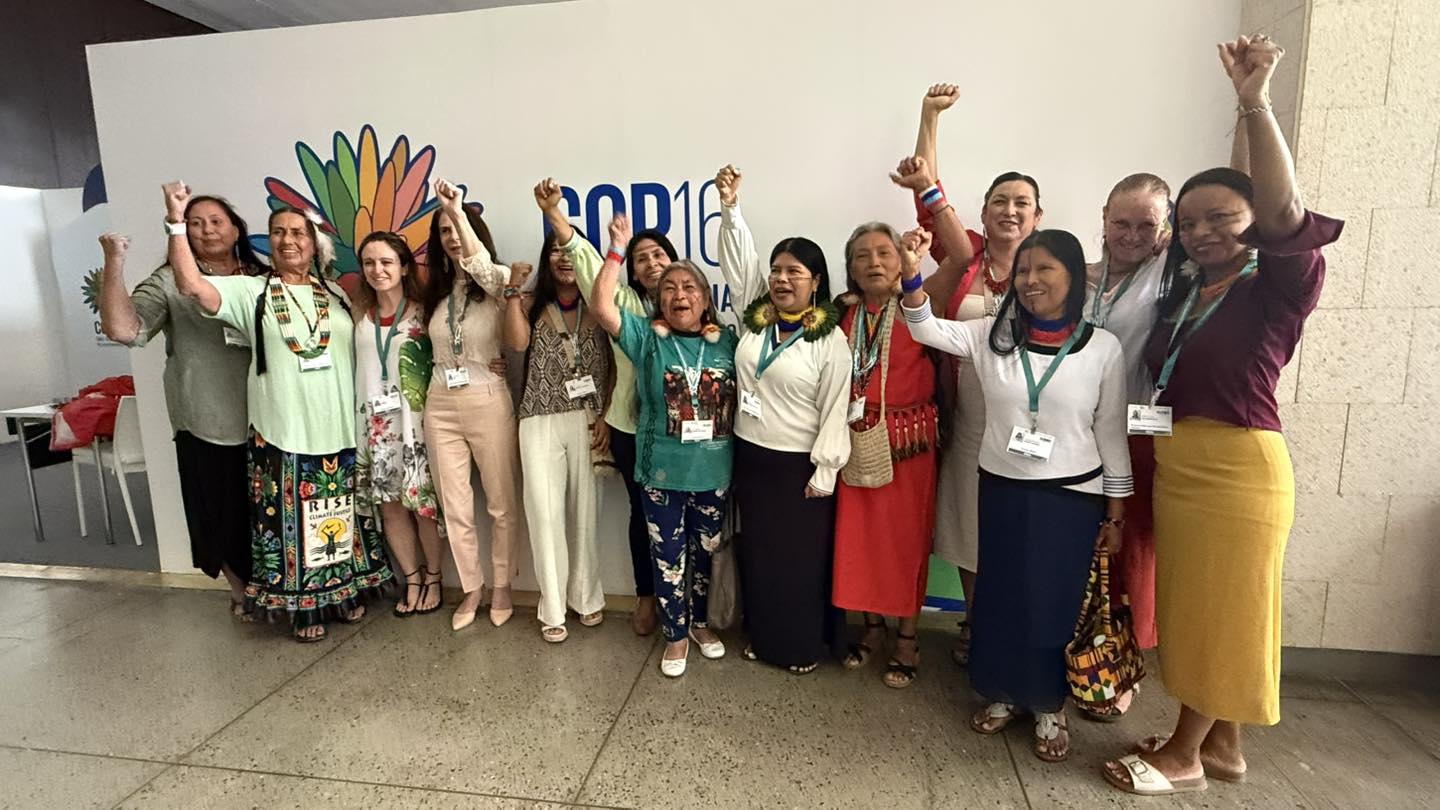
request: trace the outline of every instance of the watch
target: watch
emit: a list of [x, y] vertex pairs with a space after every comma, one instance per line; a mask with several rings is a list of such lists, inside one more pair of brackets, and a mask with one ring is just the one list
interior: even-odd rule
[[172, 222], [165, 218], [164, 223], [165, 230], [167, 235], [178, 236], [186, 235], [187, 231], [187, 224], [184, 222]]
[[518, 286], [507, 286], [503, 288], [503, 298], [507, 300], [518, 296], [522, 293]]

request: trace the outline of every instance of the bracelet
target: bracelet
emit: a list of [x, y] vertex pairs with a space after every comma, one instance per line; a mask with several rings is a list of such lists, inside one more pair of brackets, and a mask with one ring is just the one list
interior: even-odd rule
[[933, 213], [936, 213], [947, 204], [946, 200], [946, 196], [937, 183], [930, 186], [918, 195], [925, 208]]
[[904, 293], [912, 293], [920, 290], [923, 286], [924, 281], [921, 275], [918, 273], [910, 278], [903, 278], [901, 284], [901, 288]]
[[507, 300], [517, 297], [522, 293], [518, 286], [505, 286], [502, 292], [503, 298]]
[[623, 263], [625, 259], [625, 255], [624, 250], [612, 244], [607, 250], [606, 259], [608, 261], [612, 259], [617, 263]]
[[1101, 527], [1109, 526], [1113, 526], [1119, 529], [1123, 529], [1125, 525], [1125, 518], [1110, 518], [1108, 517], [1100, 522]]
[[167, 219], [164, 220], [165, 231], [168, 236], [183, 236], [187, 234], [187, 224], [184, 222], [172, 222]]
[[1269, 105], [1263, 105], [1254, 107], [1241, 109], [1238, 116], [1239, 120], [1244, 120], [1252, 115], [1271, 112], [1273, 107]]

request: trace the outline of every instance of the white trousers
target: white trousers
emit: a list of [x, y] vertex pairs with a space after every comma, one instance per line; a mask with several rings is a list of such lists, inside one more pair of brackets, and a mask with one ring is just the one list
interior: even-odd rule
[[591, 435], [584, 410], [558, 414], [530, 416], [519, 421], [519, 439], [523, 473], [524, 505], [529, 526], [534, 568], [540, 593], [538, 620], [547, 627], [564, 625], [567, 605], [583, 616], [604, 608], [596, 534], [598, 489], [590, 455]]

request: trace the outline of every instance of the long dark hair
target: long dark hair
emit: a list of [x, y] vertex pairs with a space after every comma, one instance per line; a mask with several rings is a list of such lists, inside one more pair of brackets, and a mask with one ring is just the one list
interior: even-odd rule
[[[424, 323], [428, 324], [438, 306], [453, 289], [455, 276], [460, 270], [445, 251], [440, 235], [441, 218], [447, 215], [442, 210], [437, 210], [432, 217], [430, 225], [427, 250], [428, 271], [422, 299]], [[465, 204], [462, 208], [470, 225], [494, 262], [500, 261], [489, 229], [481, 216], [481, 209], [473, 204]], [[486, 293], [473, 278], [467, 278], [466, 293], [471, 300], [484, 301]]]
[[1011, 273], [1012, 285], [1003, 298], [990, 332], [988, 342], [991, 350], [1000, 355], [1010, 354], [1026, 342], [1033, 315], [1019, 302], [1013, 280], [1022, 256], [1031, 249], [1043, 248], [1063, 264], [1068, 272], [1070, 285], [1066, 301], [1065, 319], [1069, 324], [1078, 328], [1082, 322], [1086, 295], [1086, 262], [1083, 248], [1079, 240], [1071, 233], [1056, 228], [1034, 231], [1017, 248]]
[[773, 249], [770, 255], [771, 266], [781, 253], [789, 253], [818, 280], [815, 296], [815, 304], [829, 302], [832, 297], [827, 263], [823, 251], [818, 244], [805, 237], [793, 236], [781, 240]]
[[[247, 224], [228, 200], [217, 195], [198, 195], [190, 198], [184, 212], [184, 222], [188, 224], [189, 219], [195, 206], [204, 202], [213, 203], [220, 207], [238, 233], [232, 252], [240, 264], [240, 273], [247, 275], [256, 275], [266, 273], [266, 266], [255, 251], [251, 243]], [[199, 254], [192, 240], [190, 244], [192, 254], [199, 262]]]
[[[363, 239], [356, 250], [356, 256], [361, 265], [361, 269], [352, 302], [361, 314], [371, 311], [377, 304], [377, 294], [364, 274], [362, 254], [367, 246], [373, 243], [383, 243], [395, 252], [404, 271], [401, 282], [402, 294], [407, 301], [414, 302], [422, 301], [424, 289], [417, 274], [417, 266], [412, 252], [403, 238], [394, 232], [378, 231], [370, 234]], [[376, 322], [383, 313], [377, 313]]]
[[665, 233], [655, 229], [645, 229], [633, 235], [626, 247], [626, 266], [629, 285], [635, 290], [642, 300], [657, 300], [650, 290], [646, 289], [635, 273], [633, 254], [639, 242], [646, 239], [656, 242], [673, 262], [679, 259], [677, 251]]
[[[527, 317], [532, 334], [540, 318], [544, 316], [546, 307], [559, 300], [558, 291], [551, 255], [557, 244], [556, 234], [552, 231], [546, 233], [536, 267], [536, 280], [532, 295], [532, 301]], [[607, 365], [613, 365], [613, 358], [609, 339], [596, 340], [597, 349], [604, 357]], [[528, 343], [524, 356], [524, 369], [522, 389], [528, 385], [531, 352], [534, 348], [534, 339]], [[577, 320], [577, 331], [581, 326], [583, 321]], [[608, 391], [603, 402], [608, 403]], [[613, 385], [613, 367], [610, 381]]]
[[990, 185], [983, 196], [983, 204], [987, 206], [991, 196], [999, 185], [1009, 182], [1024, 182], [1031, 186], [1035, 196], [1036, 211], [1042, 211], [1038, 183], [1033, 177], [1016, 171], [1008, 171], [997, 176]]
[[1173, 201], [1173, 209], [1176, 220], [1176, 232], [1169, 245], [1162, 281], [1159, 304], [1161, 319], [1168, 319], [1174, 314], [1194, 286], [1204, 284], [1203, 274], [1186, 277], [1182, 272], [1182, 267], [1190, 258], [1185, 250], [1178, 233], [1178, 213], [1181, 202], [1188, 193], [1203, 186], [1218, 185], [1228, 188], [1240, 195], [1253, 209], [1254, 191], [1252, 180], [1247, 174], [1228, 167], [1217, 167], [1200, 172], [1186, 181]]

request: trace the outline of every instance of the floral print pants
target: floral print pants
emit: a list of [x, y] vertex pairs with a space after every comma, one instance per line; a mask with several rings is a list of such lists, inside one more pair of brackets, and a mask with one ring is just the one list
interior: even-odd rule
[[726, 507], [726, 490], [691, 492], [663, 490], [645, 486], [644, 508], [650, 542], [656, 594], [661, 613], [663, 631], [667, 642], [685, 640], [691, 627], [705, 627], [708, 609], [708, 598], [712, 553], [719, 545]]

